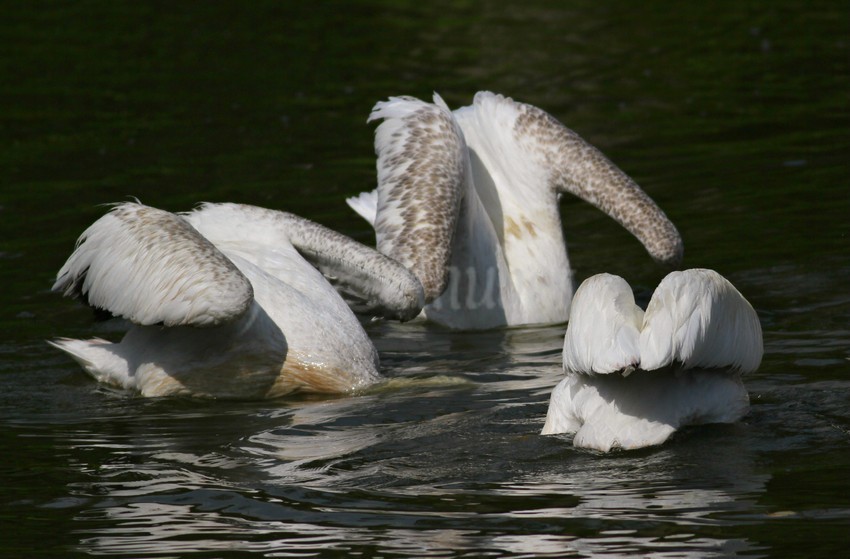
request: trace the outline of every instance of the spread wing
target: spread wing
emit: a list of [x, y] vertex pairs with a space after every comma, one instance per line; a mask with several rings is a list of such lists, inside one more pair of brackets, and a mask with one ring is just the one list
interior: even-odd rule
[[116, 206], [87, 229], [78, 240], [76, 248], [59, 272], [53, 289], [141, 325], [162, 324], [166, 326], [215, 326], [239, 317], [247, 310], [253, 300], [253, 290], [249, 281], [211, 242], [198, 233], [185, 219], [172, 213], [135, 203], [123, 203]]
[[620, 223], [641, 242], [655, 260], [676, 266], [682, 260], [683, 246], [681, 237], [673, 224], [649, 196], [627, 175], [596, 148], [542, 109], [498, 94], [483, 91], [476, 94], [473, 105], [459, 110], [457, 116], [469, 147], [479, 153], [491, 153], [491, 159], [497, 160], [500, 172], [517, 184], [533, 182], [545, 185], [557, 192], [570, 193], [595, 206]]

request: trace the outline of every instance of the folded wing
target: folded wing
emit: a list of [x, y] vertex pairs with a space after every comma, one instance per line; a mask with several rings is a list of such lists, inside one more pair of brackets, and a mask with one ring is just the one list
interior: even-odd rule
[[422, 283], [426, 302], [431, 302], [443, 292], [448, 281], [452, 242], [461, 202], [463, 182], [468, 172], [468, 156], [461, 131], [445, 103], [435, 93], [433, 105], [410, 97], [392, 97], [387, 101], [377, 103], [368, 120], [384, 119], [376, 131], [375, 145], [378, 158], [377, 210], [374, 221], [378, 250], [410, 269]]
[[576, 292], [572, 303], [570, 317], [564, 343], [564, 367], [567, 373], [586, 374], [604, 374], [630, 371], [640, 365], [639, 341], [643, 312], [635, 303], [631, 288], [622, 278], [609, 274], [598, 274], [584, 281]]
[[726, 368], [748, 373], [757, 369], [763, 356], [762, 330], [756, 313], [750, 304], [730, 282], [713, 270], [691, 269], [668, 274], [656, 289], [647, 307], [640, 338], [641, 369], [652, 370], [675, 364], [687, 369], [696, 368]]
[[762, 333], [757, 315], [752, 307], [730, 282], [713, 270], [693, 269], [669, 274], [656, 289], [644, 314], [636, 308], [630, 288], [622, 278], [602, 273], [586, 280], [575, 295], [564, 346], [564, 366], [568, 376], [553, 390], [543, 434], [575, 433], [573, 445], [607, 451], [615, 447], [637, 448], [661, 443], [683, 425], [736, 421], [748, 413], [749, 399], [740, 374], [758, 369], [763, 353]]
[[286, 267], [280, 265], [274, 254], [282, 244], [290, 244], [310, 263], [317, 268], [358, 311], [406, 321], [418, 315], [424, 303], [421, 284], [414, 274], [394, 260], [348, 237], [309, 220], [284, 212], [246, 205], [224, 203], [220, 204], [205, 204], [195, 211], [186, 214], [186, 219], [206, 237], [226, 251], [234, 251], [260, 268], [284, 281], [288, 280]]

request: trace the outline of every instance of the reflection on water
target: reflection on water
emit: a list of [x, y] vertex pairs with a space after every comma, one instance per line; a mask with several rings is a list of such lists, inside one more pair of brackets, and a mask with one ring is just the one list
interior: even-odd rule
[[[736, 487], [742, 496], [724, 490], [643, 485], [640, 479], [629, 478], [632, 488], [620, 488], [615, 478], [598, 485], [593, 477], [572, 477], [567, 480], [525, 485], [442, 488], [408, 494], [360, 490], [349, 496], [343, 507], [334, 489], [269, 489], [263, 492], [185, 489], [178, 494], [99, 505], [77, 519], [109, 527], [93, 529], [81, 542], [82, 549], [96, 553], [131, 554], [155, 549], [161, 554], [220, 550], [259, 551], [298, 555], [323, 548], [347, 553], [362, 547], [412, 556], [437, 556], [450, 552], [490, 550], [493, 554], [518, 553], [559, 556], [571, 552], [617, 556], [628, 551], [673, 556], [705, 557], [755, 549], [752, 545], [737, 537], [718, 537], [712, 527], [732, 526], [732, 522], [713, 519], [711, 515], [719, 511], [745, 510], [753, 506], [745, 491], [762, 489], [758, 479], [751, 482], [752, 488]], [[667, 535], [664, 524], [678, 527]], [[658, 535], [645, 535], [650, 525]]]
[[[203, 402], [176, 399], [150, 400], [97, 387], [73, 368], [62, 365], [66, 381], [51, 386], [57, 363], [34, 350], [33, 379], [47, 388], [16, 400], [21, 418], [4, 420], [7, 428], [50, 444], [32, 456], [57, 455], [74, 480], [61, 485], [61, 494], [37, 504], [38, 509], [72, 516], [70, 549], [81, 553], [123, 556], [255, 553], [270, 556], [381, 554], [415, 557], [472, 556], [729, 557], [771, 554], [770, 538], [781, 540], [788, 528], [817, 530], [824, 549], [829, 549], [850, 513], [850, 498], [835, 495], [836, 480], [845, 479], [850, 435], [847, 394], [845, 330], [768, 330], [765, 365], [744, 380], [752, 396], [752, 412], [739, 424], [688, 428], [660, 448], [604, 455], [572, 448], [569, 436], [539, 437], [551, 387], [558, 383], [564, 325], [471, 333], [451, 332], [427, 325], [374, 322], [366, 325], [381, 354], [387, 382], [349, 398], [306, 397], [275, 402]], [[770, 320], [783, 325], [798, 314], [795, 306], [776, 309]]]
[[[333, 526], [334, 518], [323, 517], [318, 523], [238, 518], [245, 511], [239, 497], [219, 496], [217, 505], [201, 510], [189, 505], [150, 503], [138, 503], [122, 509], [110, 509], [108, 520], [116, 527], [82, 541], [81, 549], [96, 554], [132, 555], [149, 553], [153, 548], [162, 555], [218, 551], [239, 552], [260, 552], [268, 555], [301, 557], [330, 552], [351, 554], [373, 549], [378, 553], [418, 557], [443, 557], [456, 554], [471, 553], [498, 556], [508, 555], [565, 557], [570, 555], [620, 557], [649, 553], [656, 557], [723, 557], [755, 551], [759, 549], [738, 538], [703, 537], [684, 531], [668, 535], [643, 536], [638, 529], [621, 528], [601, 529], [592, 538], [568, 534], [500, 533], [485, 535], [478, 529], [387, 528], [380, 531]], [[477, 523], [508, 524], [512, 519], [482, 514]], [[469, 521], [468, 517], [441, 514], [447, 520]], [[417, 522], [427, 527], [429, 518], [423, 515]], [[351, 525], [353, 518], [340, 518], [341, 522]], [[550, 512], [555, 519], [561, 516], [556, 508]]]
[[[67, 443], [80, 457], [95, 451], [100, 461], [74, 464], [89, 480], [70, 486], [71, 493], [89, 498], [89, 504], [75, 517], [81, 525], [79, 550], [98, 554], [131, 555], [154, 550], [163, 555], [193, 552], [255, 552], [278, 556], [366, 550], [415, 557], [442, 556], [464, 552], [533, 556], [595, 555], [617, 557], [636, 552], [673, 557], [724, 556], [756, 550], [760, 547], [735, 533], [720, 532], [761, 508], [755, 503], [770, 477], [757, 467], [748, 426], [713, 426], [682, 434], [676, 442], [659, 450], [605, 455], [573, 449], [564, 437], [539, 437], [549, 390], [561, 374], [557, 362], [562, 326], [489, 333], [470, 353], [491, 353], [491, 362], [484, 368], [472, 357], [468, 371], [448, 376], [443, 360], [421, 372], [393, 368], [386, 386], [350, 398], [312, 399], [275, 405], [190, 403], [190, 410], [98, 420], [112, 426], [108, 437], [102, 424], [90, 429], [77, 427], [65, 433]], [[467, 334], [449, 334], [409, 325], [400, 328], [428, 343], [470, 344]]]
[[421, 557], [487, 553], [492, 556], [626, 556], [633, 554], [667, 557], [758, 556], [768, 549], [747, 530], [774, 522], [840, 521], [850, 513], [850, 503], [765, 502], [771, 484], [795, 482], [762, 466], [766, 454], [795, 460], [808, 453], [845, 452], [848, 446], [847, 381], [825, 378], [818, 382], [801, 370], [789, 371], [785, 353], [808, 336], [774, 337], [775, 350], [761, 371], [746, 379], [753, 398], [753, 412], [740, 424], [689, 428], [658, 449], [602, 454], [573, 449], [567, 436], [539, 437], [551, 388], [560, 378], [560, 351], [564, 327], [522, 328], [473, 334], [448, 332], [421, 324], [396, 325], [382, 322], [367, 325], [384, 359], [385, 384], [355, 396], [252, 403], [143, 399], [94, 387], [85, 379], [70, 375], [87, 396], [76, 404], [83, 415], [71, 408], [47, 416], [52, 428], [35, 419], [7, 424], [46, 439], [76, 474], [62, 496], [42, 506], [74, 513], [74, 550], [90, 554], [171, 556], [202, 552], [220, 554], [252, 552], [272, 556], [363, 553]]

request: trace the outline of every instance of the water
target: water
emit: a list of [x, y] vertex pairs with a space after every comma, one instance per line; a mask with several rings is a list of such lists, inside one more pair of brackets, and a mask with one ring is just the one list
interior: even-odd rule
[[[0, 302], [0, 552], [7, 557], [232, 557], [241, 556], [580, 557], [817, 557], [845, 550], [850, 526], [850, 259], [848, 245], [850, 202], [849, 9], [835, 2], [724, 2], [674, 7], [664, 2], [576, 2], [348, 2], [146, 5], [91, 2], [4, 5], [0, 29]], [[602, 149], [648, 191], [679, 227], [685, 239], [687, 267], [714, 267], [733, 281], [758, 310], [765, 330], [766, 355], [760, 370], [746, 378], [753, 410], [740, 424], [690, 428], [659, 448], [605, 455], [573, 449], [568, 437], [539, 437], [551, 388], [558, 382], [563, 325], [459, 334], [420, 324], [369, 323], [389, 383], [354, 398], [303, 397], [271, 402], [217, 402], [142, 398], [98, 386], [43, 340], [57, 336], [118, 335], [110, 323], [93, 324], [88, 310], [48, 292], [52, 279], [81, 231], [105, 211], [101, 204], [136, 196], [155, 206], [182, 211], [200, 200], [244, 202], [296, 212], [370, 243], [372, 234], [342, 200], [374, 185], [372, 130], [364, 121], [373, 103], [390, 95], [440, 92], [452, 107], [468, 104], [478, 88], [498, 91], [545, 108]], [[580, 279], [601, 271], [619, 273], [646, 296], [662, 276], [635, 240], [596, 210], [572, 198], [561, 203], [572, 262]]]

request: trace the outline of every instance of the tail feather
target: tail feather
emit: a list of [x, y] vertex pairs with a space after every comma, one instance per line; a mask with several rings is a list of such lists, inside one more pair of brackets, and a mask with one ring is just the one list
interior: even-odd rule
[[98, 381], [110, 385], [128, 389], [134, 387], [127, 360], [116, 351], [117, 344], [98, 338], [87, 340], [80, 340], [65, 338], [60, 338], [47, 341], [50, 345], [66, 353], [71, 357], [88, 373]]

